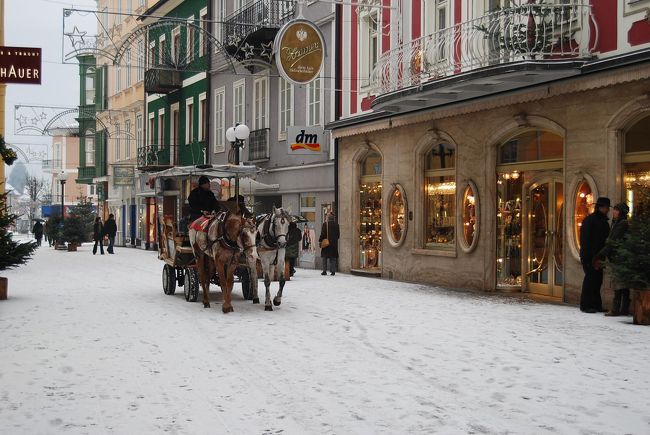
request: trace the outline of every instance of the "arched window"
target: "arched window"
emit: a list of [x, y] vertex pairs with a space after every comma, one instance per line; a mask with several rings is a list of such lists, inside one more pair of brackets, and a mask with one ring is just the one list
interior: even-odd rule
[[642, 189], [646, 189], [650, 188], [650, 115], [647, 115], [635, 123], [625, 134], [624, 152], [625, 152], [623, 159], [624, 165], [625, 198], [630, 208], [630, 213], [633, 214], [639, 211], [641, 206], [641, 197], [638, 192]]
[[424, 244], [427, 249], [453, 249], [455, 245], [456, 229], [456, 210], [455, 147], [447, 143], [438, 143], [430, 148], [424, 155], [425, 182], [424, 233]]
[[360, 196], [360, 217], [359, 240], [360, 253], [359, 262], [361, 268], [372, 268], [381, 266], [382, 235], [382, 160], [380, 155], [374, 151], [370, 151], [361, 163]]
[[499, 151], [499, 164], [503, 164], [550, 160], [562, 159], [564, 151], [564, 139], [560, 136], [550, 132], [538, 130], [532, 130], [521, 133], [502, 144]]

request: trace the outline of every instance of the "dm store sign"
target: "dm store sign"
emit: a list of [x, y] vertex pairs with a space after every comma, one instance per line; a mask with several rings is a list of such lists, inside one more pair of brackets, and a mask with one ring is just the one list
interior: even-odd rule
[[318, 127], [297, 127], [288, 127], [287, 132], [288, 154], [296, 154], [309, 155], [318, 154], [326, 151], [326, 137], [323, 129]]

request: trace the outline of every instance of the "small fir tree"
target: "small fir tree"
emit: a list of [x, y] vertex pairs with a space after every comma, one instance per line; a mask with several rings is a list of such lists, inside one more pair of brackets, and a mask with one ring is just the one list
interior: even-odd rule
[[9, 228], [14, 225], [18, 216], [9, 212], [7, 205], [7, 192], [0, 195], [0, 271], [13, 268], [26, 263], [30, 259], [37, 247], [35, 242], [20, 243], [13, 240], [12, 235]]
[[637, 185], [634, 190], [636, 195], [640, 198], [629, 224], [629, 229], [626, 235], [620, 240], [612, 243], [614, 248], [615, 255], [611, 262], [611, 272], [617, 282], [621, 283], [627, 287], [641, 290], [650, 288], [650, 187], [643, 185]]
[[45, 228], [45, 233], [50, 240], [60, 243], [62, 235], [62, 220], [60, 215], [58, 213], [52, 214], [46, 223]]
[[93, 230], [93, 226], [95, 215], [95, 208], [87, 197], [81, 197], [76, 205], [70, 208], [68, 215], [64, 220], [62, 237], [67, 242], [79, 245], [82, 243], [90, 241]]

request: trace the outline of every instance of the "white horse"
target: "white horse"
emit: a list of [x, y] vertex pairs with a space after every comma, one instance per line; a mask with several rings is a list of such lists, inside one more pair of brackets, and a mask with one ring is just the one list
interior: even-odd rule
[[257, 250], [262, 266], [266, 291], [265, 306], [265, 311], [273, 311], [270, 296], [270, 289], [271, 279], [277, 271], [279, 283], [279, 290], [277, 294], [273, 299], [273, 304], [279, 306], [281, 303], [282, 294], [285, 283], [285, 251], [289, 226], [291, 219], [288, 213], [281, 208], [277, 208], [274, 206], [271, 213], [263, 217], [257, 224], [257, 228], [260, 239]]

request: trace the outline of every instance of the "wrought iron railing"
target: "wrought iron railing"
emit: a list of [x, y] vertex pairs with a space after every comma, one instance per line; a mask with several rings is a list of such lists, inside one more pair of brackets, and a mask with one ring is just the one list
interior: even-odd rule
[[501, 9], [475, 19], [447, 28], [400, 46], [383, 54], [371, 74], [368, 83], [373, 93], [379, 95], [480, 68], [526, 60], [543, 60], [548, 61], [587, 58], [593, 54], [598, 38], [598, 29], [590, 6], [579, 4], [527, 4], [519, 6]]
[[254, 130], [250, 132], [249, 140], [248, 161], [253, 161], [264, 160], [269, 159], [270, 131], [269, 127], [262, 129]]
[[59, 159], [45, 159], [43, 160], [42, 161], [42, 170], [45, 171], [54, 171], [61, 170], [62, 168], [62, 161]]
[[160, 166], [166, 166], [170, 165], [170, 151], [176, 147], [172, 145], [157, 145], [156, 144], [137, 148], [137, 166], [141, 168], [143, 167]]
[[222, 31], [223, 32], [222, 39], [225, 45], [237, 45], [249, 35], [263, 28], [279, 28], [287, 22], [293, 17], [295, 9], [295, 0], [258, 0], [247, 5], [227, 18], [223, 24]]
[[78, 167], [78, 171], [77, 176], [78, 179], [86, 180], [94, 178], [96, 175], [96, 167], [94, 166], [86, 166], [82, 167]]

